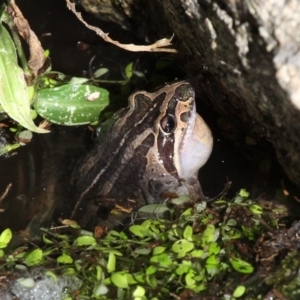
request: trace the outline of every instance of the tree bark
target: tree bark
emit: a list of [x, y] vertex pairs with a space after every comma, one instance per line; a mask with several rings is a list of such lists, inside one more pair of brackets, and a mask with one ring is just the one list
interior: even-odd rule
[[111, 7], [105, 12], [98, 13], [100, 18], [109, 19], [135, 31], [139, 36], [152, 41], [175, 34], [174, 42], [180, 54], [181, 63], [189, 78], [194, 78], [193, 83], [196, 89], [197, 95], [210, 102], [222, 115], [234, 117], [237, 122], [242, 125], [246, 132], [267, 138], [274, 146], [279, 160], [290, 179], [300, 187], [300, 51], [300, 6], [298, 0], [230, 0], [150, 0], [126, 0], [121, 1], [113, 0], [81, 0], [82, 4], [87, 11], [98, 12], [97, 7]]

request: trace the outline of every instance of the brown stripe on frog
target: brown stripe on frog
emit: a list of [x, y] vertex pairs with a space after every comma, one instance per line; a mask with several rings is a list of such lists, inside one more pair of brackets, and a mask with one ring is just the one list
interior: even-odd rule
[[[152, 100], [153, 94], [145, 92], [141, 92], [132, 95], [130, 99], [130, 108], [126, 115], [120, 120], [116, 121], [115, 125], [109, 129], [107, 133], [101, 141], [101, 143], [95, 143], [87, 156], [86, 161], [91, 157], [96, 156], [96, 160], [89, 164], [88, 168], [85, 168], [84, 173], [80, 175], [84, 180], [82, 186], [80, 178], [77, 184], [78, 190], [82, 198], [89, 199], [93, 199], [103, 195], [109, 195], [110, 191], [114, 191], [114, 186], [117, 182], [121, 174], [125, 177], [124, 173], [130, 161], [130, 166], [134, 165], [135, 158], [140, 158], [142, 148], [146, 154], [154, 144], [155, 140], [153, 132], [153, 128], [148, 126], [155, 124], [161, 113], [160, 108], [165, 100], [166, 96], [166, 92], [161, 92]], [[135, 189], [130, 186], [125, 194], [123, 189], [123, 197], [128, 197]], [[128, 168], [128, 176], [131, 176], [131, 170]], [[136, 180], [133, 184], [138, 188], [138, 183]], [[114, 148], [114, 156], [109, 152]], [[91, 182], [86, 189], [87, 181]], [[136, 163], [137, 167], [141, 163]]]

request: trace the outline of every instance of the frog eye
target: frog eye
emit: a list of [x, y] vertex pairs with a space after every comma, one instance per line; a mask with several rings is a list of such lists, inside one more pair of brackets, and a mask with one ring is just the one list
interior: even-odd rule
[[173, 115], [169, 114], [168, 114], [161, 119], [160, 124], [162, 131], [167, 134], [170, 134], [174, 132], [176, 128], [177, 123], [175, 117]]

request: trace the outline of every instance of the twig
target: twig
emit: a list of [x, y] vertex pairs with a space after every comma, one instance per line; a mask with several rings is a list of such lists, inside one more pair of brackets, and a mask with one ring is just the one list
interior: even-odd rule
[[172, 48], [164, 48], [172, 45], [171, 42], [174, 36], [174, 35], [170, 38], [169, 39], [165, 38], [161, 39], [150, 45], [141, 45], [127, 44], [123, 44], [113, 40], [109, 37], [107, 33], [104, 33], [101, 29], [94, 26], [90, 25], [86, 22], [83, 19], [81, 13], [77, 12], [74, 3], [70, 2], [70, 0], [66, 0], [68, 8], [73, 12], [76, 16], [85, 26], [93, 31], [107, 42], [111, 43], [123, 49], [134, 52], [139, 52], [143, 51], [152, 52], [166, 52], [175, 53], [179, 52], [176, 49]]
[[5, 198], [9, 191], [12, 185], [11, 183], [9, 184], [8, 185], [3, 193], [0, 197], [0, 202]]

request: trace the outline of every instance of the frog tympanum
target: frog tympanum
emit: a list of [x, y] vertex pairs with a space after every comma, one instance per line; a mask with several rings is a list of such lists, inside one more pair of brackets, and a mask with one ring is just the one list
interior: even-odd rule
[[191, 195], [199, 198], [203, 196], [198, 177], [198, 170], [205, 164], [211, 153], [213, 142], [211, 131], [201, 117], [196, 113], [194, 88], [186, 81], [167, 84], [153, 92], [139, 91], [132, 94], [129, 98], [129, 106], [117, 112], [112, 119], [107, 121], [110, 125], [105, 132], [101, 133], [99, 138], [81, 160], [74, 173], [73, 181], [76, 203], [72, 216], [76, 215], [78, 211], [83, 210], [89, 201], [101, 203], [102, 208], [107, 203], [118, 203], [118, 201], [135, 201], [139, 204], [161, 203], [170, 195]]

